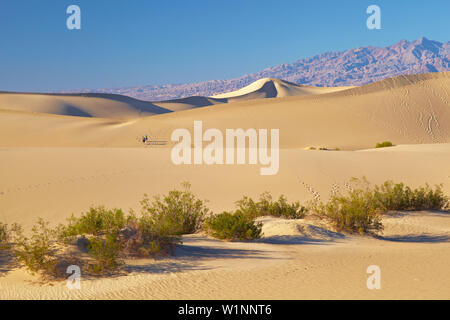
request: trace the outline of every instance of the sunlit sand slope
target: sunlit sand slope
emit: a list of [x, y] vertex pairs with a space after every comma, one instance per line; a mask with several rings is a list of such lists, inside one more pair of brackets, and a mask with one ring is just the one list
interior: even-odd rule
[[147, 134], [157, 140], [169, 141], [174, 129], [183, 128], [192, 129], [194, 120], [202, 120], [204, 129], [217, 128], [223, 131], [228, 128], [259, 129], [263, 128], [280, 130], [280, 147], [285, 148], [304, 148], [310, 146], [323, 146], [345, 150], [372, 148], [378, 142], [389, 140], [395, 144], [450, 143], [450, 72], [445, 73], [405, 76], [386, 80], [370, 85], [322, 95], [298, 96], [273, 99], [257, 99], [217, 105], [177, 112], [127, 120], [111, 120], [35, 114], [28, 112], [0, 111], [0, 146], [92, 146], [133, 147], [140, 146], [137, 137]]

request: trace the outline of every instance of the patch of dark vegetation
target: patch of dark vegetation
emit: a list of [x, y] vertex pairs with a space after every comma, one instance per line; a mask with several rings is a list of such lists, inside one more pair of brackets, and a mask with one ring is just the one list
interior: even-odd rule
[[235, 213], [224, 212], [218, 215], [210, 217], [206, 220], [205, 229], [209, 234], [216, 238], [224, 240], [248, 240], [259, 239], [261, 235], [262, 224], [256, 222], [248, 216], [237, 210]]
[[383, 141], [385, 142], [377, 143], [375, 147], [376, 148], [381, 148], [392, 147], [395, 145], [392, 142], [388, 141]]
[[387, 181], [379, 186], [375, 186], [373, 193], [373, 197], [376, 205], [384, 211], [399, 211], [397, 210], [411, 211], [434, 210], [443, 211], [447, 210], [449, 205], [449, 198], [444, 193], [442, 189], [443, 185], [438, 185], [432, 188], [427, 184], [423, 186], [413, 189], [402, 183], [395, 183], [391, 181]]
[[250, 218], [257, 218], [263, 216], [270, 216], [291, 219], [301, 219], [305, 217], [307, 211], [306, 207], [301, 206], [299, 202], [289, 203], [284, 195], [281, 195], [277, 201], [274, 201], [272, 195], [268, 192], [261, 194], [258, 201], [255, 201], [251, 198], [245, 196], [240, 200], [236, 202], [237, 207], [237, 211]]

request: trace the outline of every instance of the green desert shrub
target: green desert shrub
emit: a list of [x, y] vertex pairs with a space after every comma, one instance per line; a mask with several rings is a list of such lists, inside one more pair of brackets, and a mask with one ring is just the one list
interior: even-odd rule
[[8, 225], [4, 224], [0, 222], [0, 250], [7, 248], [9, 245], [9, 232]]
[[382, 211], [376, 206], [371, 193], [364, 190], [355, 190], [350, 192], [346, 195], [333, 195], [328, 202], [317, 204], [313, 207], [313, 211], [320, 217], [329, 220], [338, 231], [365, 234], [375, 234], [383, 229], [381, 218]]
[[59, 228], [61, 237], [65, 237], [69, 238], [77, 235], [90, 234], [96, 236], [103, 235], [112, 232], [116, 232], [125, 227], [127, 217], [121, 209], [108, 209], [103, 206], [99, 206], [97, 207], [92, 207], [86, 212], [79, 217], [72, 216], [68, 221], [68, 225], [66, 226], [61, 225]]
[[60, 225], [57, 230], [58, 238], [61, 242], [66, 244], [70, 242], [75, 238], [79, 236], [88, 236], [86, 248], [88, 249], [88, 254], [94, 259], [94, 263], [90, 264], [88, 271], [99, 274], [111, 271], [119, 268], [122, 264], [120, 256], [121, 254], [122, 242], [119, 236], [122, 229], [126, 227], [128, 218], [121, 209], [108, 209], [102, 206], [92, 207], [86, 212], [79, 217], [72, 216], [68, 221], [68, 225]]
[[203, 201], [199, 200], [191, 191], [189, 183], [183, 183], [183, 190], [173, 190], [163, 197], [155, 197], [152, 202], [146, 194], [141, 202], [141, 213], [138, 217], [132, 210], [129, 215], [118, 209], [108, 209], [104, 207], [94, 207], [80, 217], [71, 216], [67, 225], [59, 225], [58, 234], [60, 240], [67, 244], [80, 236], [86, 236], [88, 253], [95, 259], [95, 264], [91, 266], [92, 271], [100, 273], [118, 268], [121, 264], [121, 256], [125, 255], [136, 256], [146, 256], [162, 254], [171, 254], [176, 244], [181, 242], [181, 235], [196, 232], [202, 228], [205, 217], [209, 212]]
[[377, 143], [376, 146], [376, 148], [394, 147], [392, 146], [394, 146], [392, 142], [388, 141], [384, 141], [386, 142]]
[[118, 239], [118, 234], [114, 232], [110, 232], [103, 237], [94, 237], [90, 239], [87, 247], [91, 256], [95, 259], [95, 263], [90, 265], [90, 271], [91, 271], [97, 274], [100, 274], [118, 269], [123, 263], [120, 257], [122, 248], [119, 240]]
[[449, 210], [449, 198], [444, 194], [442, 189], [443, 185], [437, 185], [433, 190], [427, 183], [424, 187], [420, 187], [412, 191], [412, 196], [410, 202], [410, 210]]
[[125, 249], [129, 254], [143, 257], [150, 256], [154, 256], [160, 254], [171, 254], [176, 244], [181, 243], [181, 237], [179, 232], [180, 228], [179, 222], [174, 222], [171, 217], [168, 217], [163, 214], [159, 214], [157, 215], [144, 211], [141, 216], [137, 217], [134, 214], [130, 216], [127, 228], [122, 233], [122, 237]]
[[434, 210], [445, 210], [448, 206], [449, 199], [443, 192], [442, 185], [438, 185], [433, 189], [427, 184], [424, 186], [414, 189], [411, 188], [402, 183], [395, 183], [391, 181], [387, 181], [379, 186], [375, 186], [373, 193], [374, 199], [378, 207], [386, 211], [404, 210], [407, 211]]
[[54, 276], [56, 273], [56, 268], [58, 263], [58, 259], [56, 255], [57, 249], [56, 232], [49, 227], [49, 223], [40, 218], [37, 223], [32, 228], [32, 233], [29, 238], [23, 235], [22, 230], [18, 231], [16, 236], [14, 250], [15, 255], [18, 261], [22, 264], [32, 273], [41, 273], [45, 276]]
[[354, 186], [345, 194], [335, 194], [325, 203], [311, 203], [311, 209], [316, 215], [329, 221], [339, 231], [364, 234], [375, 234], [383, 230], [381, 221], [381, 217], [384, 212], [382, 208], [377, 205], [372, 188], [365, 178], [361, 179], [353, 178], [351, 182]]
[[153, 226], [162, 234], [178, 235], [194, 233], [202, 229], [205, 218], [210, 212], [203, 201], [199, 199], [191, 192], [189, 183], [182, 183], [183, 190], [173, 190], [163, 197], [157, 196], [152, 203], [146, 194], [141, 202], [142, 210], [142, 214], [147, 220], [152, 222]]
[[279, 201], [274, 201], [271, 194], [268, 191], [260, 195], [259, 201], [256, 202], [252, 199], [246, 196], [242, 199], [236, 202], [239, 211], [246, 216], [254, 219], [255, 218], [263, 216], [269, 216], [280, 217], [288, 219], [300, 219], [305, 217], [307, 211], [305, 207], [301, 206], [299, 202], [289, 203], [284, 195], [281, 195], [278, 200]]
[[[171, 190], [167, 196], [157, 197], [152, 201], [146, 195], [141, 202], [141, 215], [137, 216], [133, 211], [126, 215], [121, 209], [108, 209], [102, 206], [92, 207], [79, 217], [72, 215], [65, 224], [61, 224], [55, 229], [50, 229], [49, 224], [41, 219], [33, 228], [31, 237], [26, 237], [22, 231], [16, 233], [14, 252], [18, 260], [23, 264], [33, 273], [39, 272], [48, 275], [56, 275], [59, 271], [62, 261], [75, 260], [83, 266], [88, 265], [87, 271], [102, 274], [116, 270], [123, 265], [123, 258], [130, 255], [139, 256], [151, 256], [172, 253], [176, 244], [181, 242], [181, 235], [193, 233], [202, 229], [205, 218], [209, 213], [209, 209], [205, 206], [204, 201], [198, 199], [191, 191], [189, 183], [182, 183], [183, 190]], [[77, 245], [86, 249], [91, 258], [66, 256], [73, 253], [69, 246], [74, 244], [75, 239]], [[9, 244], [11, 231], [5, 224], [0, 224], [0, 246]]]
[[215, 238], [226, 240], [249, 240], [261, 238], [262, 223], [257, 223], [252, 219], [238, 211], [234, 213], [224, 212], [218, 215], [207, 218], [205, 225], [206, 231]]
[[442, 192], [442, 185], [438, 185], [434, 189], [427, 185], [414, 189], [407, 186], [403, 183], [395, 183], [391, 181], [387, 181], [380, 186], [371, 187], [364, 177], [362, 180], [353, 178], [352, 181], [356, 186], [349, 191], [345, 195], [339, 194], [332, 196], [327, 203], [312, 203], [312, 211], [321, 217], [328, 219], [338, 230], [350, 232], [358, 232], [362, 234], [369, 233], [373, 234], [382, 230], [381, 217], [385, 212], [400, 210], [410, 211], [431, 210], [447, 210], [449, 207], [449, 198]]

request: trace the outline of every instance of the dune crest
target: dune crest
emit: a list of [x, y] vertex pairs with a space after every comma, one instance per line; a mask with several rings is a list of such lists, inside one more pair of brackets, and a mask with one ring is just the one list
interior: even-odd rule
[[342, 91], [354, 87], [317, 87], [300, 85], [279, 79], [268, 78], [264, 78], [254, 82], [251, 84], [239, 90], [212, 96], [212, 98], [216, 98], [221, 99], [225, 98], [234, 101], [239, 100], [261, 98], [273, 98], [319, 94]]

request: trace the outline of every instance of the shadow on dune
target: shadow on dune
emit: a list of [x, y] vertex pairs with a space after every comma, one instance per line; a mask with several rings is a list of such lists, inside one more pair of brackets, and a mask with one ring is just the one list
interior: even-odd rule
[[450, 211], [426, 210], [427, 211], [394, 211], [384, 214], [390, 218], [402, 218], [406, 216], [414, 216], [414, 215], [418, 216], [437, 217], [446, 218], [450, 218]]
[[[100, 111], [102, 117], [109, 117], [108, 110], [102, 110], [102, 108], [98, 108], [97, 99], [101, 99], [108, 100], [112, 102], [119, 102], [125, 104], [124, 111], [127, 111], [127, 108], [136, 112], [142, 113], [159, 114], [171, 113], [172, 111], [159, 106], [152, 102], [140, 100], [130, 97], [117, 94], [97, 93], [68, 94], [48, 93], [32, 93], [10, 92], [0, 92], [0, 97], [3, 95], [12, 95], [25, 98], [35, 96], [52, 97], [54, 98], [53, 103], [57, 104], [60, 109], [55, 112], [49, 112], [60, 115], [83, 117], [92, 117]], [[136, 114], [130, 115], [124, 118], [136, 117]], [[21, 103], [30, 103], [33, 108], [33, 102], [25, 101]], [[68, 100], [72, 98], [83, 98], [80, 100]]]
[[190, 105], [193, 107], [202, 107], [209, 106], [221, 103], [227, 103], [229, 99], [222, 99], [214, 98], [199, 96], [193, 96], [189, 97], [163, 101], [155, 102], [162, 105], [163, 106], [166, 104], [183, 104]]
[[196, 265], [192, 263], [188, 263], [183, 261], [177, 262], [156, 262], [158, 263], [151, 262], [147, 264], [141, 265], [128, 265], [124, 267], [124, 271], [128, 273], [134, 273], [157, 274], [180, 273], [182, 272], [191, 271], [207, 270], [212, 269], [202, 266]]
[[203, 260], [228, 259], [259, 259], [263, 260], [272, 259], [277, 259], [269, 256], [272, 251], [248, 249], [234, 248], [226, 248], [225, 246], [236, 244], [232, 242], [228, 243], [212, 239], [202, 238], [188, 238], [183, 240], [184, 244], [178, 245], [174, 256], [155, 261], [150, 261], [144, 264], [129, 264], [124, 267], [124, 271], [131, 273], [161, 274], [203, 270], [210, 270], [213, 268], [198, 264]]
[[333, 239], [317, 239], [309, 237], [297, 236], [291, 236], [285, 235], [287, 236], [274, 236], [260, 239], [258, 242], [270, 244], [294, 245], [300, 245], [298, 244], [309, 245], [328, 245], [335, 242], [338, 239], [344, 239], [346, 236], [340, 236]]
[[89, 93], [84, 94], [61, 94], [61, 96], [68, 96], [66, 97], [74, 96], [90, 98], [98, 98], [107, 99], [128, 104], [136, 109], [141, 112], [147, 112], [157, 114], [169, 113], [173, 111], [171, 111], [159, 106], [152, 102], [140, 100], [127, 96], [116, 94], [111, 94]]
[[14, 257], [13, 253], [9, 250], [0, 250], [0, 278], [7, 275], [11, 270], [15, 269], [18, 265], [14, 258]]
[[397, 235], [386, 237], [379, 237], [380, 240], [388, 241], [393, 242], [400, 242], [421, 243], [437, 243], [450, 242], [450, 236], [448, 235], [434, 235], [420, 234], [418, 235], [413, 234], [409, 235], [401, 235], [395, 236]]
[[92, 115], [82, 110], [76, 106], [68, 104], [64, 104], [62, 108], [62, 115], [66, 115], [80, 117], [92, 117]]
[[[240, 259], [273, 259], [264, 254], [270, 253], [270, 251], [264, 250], [229, 248], [223, 248], [222, 246], [229, 244], [233, 244], [233, 242], [229, 243], [225, 243], [217, 240], [205, 239], [192, 239], [192, 238], [184, 242], [190, 244], [185, 246], [185, 244], [177, 246], [175, 257], [181, 259], [189, 258], [196, 259]], [[195, 245], [195, 241], [199, 241], [209, 243], [206, 245]]]

